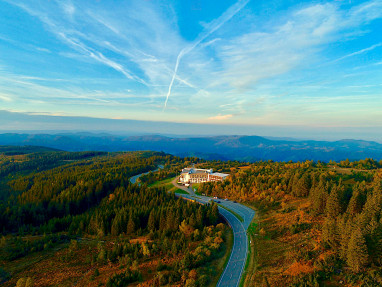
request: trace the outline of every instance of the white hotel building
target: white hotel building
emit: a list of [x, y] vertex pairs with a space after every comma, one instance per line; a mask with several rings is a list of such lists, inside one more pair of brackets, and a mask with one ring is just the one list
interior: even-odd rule
[[215, 172], [215, 174], [212, 169], [206, 169], [188, 168], [184, 168], [181, 173], [179, 180], [180, 182], [185, 184], [196, 183], [208, 182], [215, 181], [222, 181], [229, 176], [229, 174], [219, 173]]

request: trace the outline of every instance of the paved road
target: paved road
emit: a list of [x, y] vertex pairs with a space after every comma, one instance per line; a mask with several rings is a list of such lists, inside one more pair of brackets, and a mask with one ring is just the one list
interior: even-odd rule
[[[219, 212], [227, 221], [233, 230], [234, 238], [234, 243], [232, 249], [230, 258], [217, 285], [219, 287], [234, 287], [239, 285], [242, 273], [244, 269], [248, 251], [248, 238], [246, 232], [255, 214], [255, 211], [243, 205], [227, 200], [218, 199], [219, 203], [240, 215], [243, 219], [243, 223], [232, 213], [221, 207], [219, 207]], [[177, 179], [174, 179], [172, 183], [177, 187], [189, 193], [187, 194], [176, 194], [177, 196], [198, 201], [199, 202], [204, 204], [209, 202], [213, 198], [206, 196], [200, 196], [196, 195], [191, 187], [187, 188], [176, 183]]]
[[[239, 285], [242, 273], [244, 269], [246, 261], [248, 249], [248, 238], [246, 232], [255, 214], [255, 211], [243, 205], [227, 200], [218, 199], [219, 203], [240, 215], [243, 219], [242, 223], [235, 215], [223, 208], [219, 207], [219, 212], [227, 221], [233, 230], [234, 238], [234, 243], [232, 249], [230, 258], [217, 285], [220, 287], [234, 287]], [[181, 194], [177, 194], [180, 196], [198, 201], [202, 203], [206, 203], [213, 199], [207, 196], [200, 196], [196, 195], [191, 187], [188, 188], [177, 184], [175, 179], [172, 183], [179, 188], [189, 193], [189, 195]]]
[[160, 164], [157, 169], [152, 171], [150, 171], [143, 173], [130, 177], [130, 179], [129, 179], [132, 184], [136, 183], [137, 179], [141, 176], [147, 174], [151, 172], [155, 172], [158, 171], [158, 170], [163, 168], [162, 164], [161, 166]]

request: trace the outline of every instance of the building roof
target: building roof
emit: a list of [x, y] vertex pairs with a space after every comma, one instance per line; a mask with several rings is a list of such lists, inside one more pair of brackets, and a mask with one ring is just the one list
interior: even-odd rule
[[193, 173], [191, 174], [200, 173], [198, 174], [210, 173], [210, 174], [212, 173], [212, 169], [206, 169], [190, 168], [184, 168], [182, 171], [182, 173]]
[[215, 173], [210, 174], [213, 176], [225, 177], [230, 175], [228, 174], [227, 174], [215, 172]]

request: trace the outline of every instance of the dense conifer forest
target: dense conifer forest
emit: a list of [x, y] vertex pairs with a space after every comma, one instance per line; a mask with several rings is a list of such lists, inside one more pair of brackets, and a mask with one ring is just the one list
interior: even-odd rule
[[[159, 187], [150, 187], [145, 183], [132, 185], [128, 179], [134, 175], [156, 169], [159, 164], [164, 165], [164, 171], [158, 172], [158, 180], [174, 174], [174, 170], [194, 159], [182, 159], [156, 152], [112, 153], [43, 151], [31, 148], [22, 149], [14, 148], [3, 148], [0, 156], [1, 174], [0, 230], [2, 234], [0, 256], [0, 280], [7, 286], [33, 284], [37, 286], [59, 285], [64, 286], [126, 286], [131, 283], [143, 286], [181, 285], [190, 286], [205, 286], [212, 283], [217, 274], [212, 264], [226, 252], [225, 242], [229, 229], [221, 222], [216, 204], [201, 205], [181, 199]], [[38, 261], [26, 269], [21, 266], [33, 260]], [[61, 266], [53, 272], [55, 264]]]

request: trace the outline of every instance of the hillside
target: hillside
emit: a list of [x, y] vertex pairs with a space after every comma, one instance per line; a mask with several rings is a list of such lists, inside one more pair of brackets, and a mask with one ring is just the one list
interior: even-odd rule
[[328, 162], [332, 160], [339, 161], [348, 158], [352, 160], [358, 160], [366, 158], [374, 158], [382, 161], [382, 144], [376, 142], [356, 140], [324, 141], [307, 141], [276, 139], [269, 139], [257, 136], [225, 136], [203, 137], [175, 138], [154, 135], [150, 136], [132, 136], [126, 137], [107, 135], [75, 134], [61, 134], [56, 135], [44, 134], [0, 134], [0, 145], [34, 145], [69, 151], [78, 151], [95, 150], [111, 152], [116, 151], [127, 151], [148, 150], [161, 151], [182, 157], [187, 156], [195, 156], [206, 159], [252, 161], [263, 160], [286, 161], [298, 161], [311, 160]]
[[227, 241], [232, 241], [230, 231], [220, 218], [216, 204], [202, 205], [177, 198], [163, 186], [151, 187], [130, 183], [129, 178], [134, 175], [156, 169], [160, 163], [166, 167], [159, 175], [168, 177], [190, 161], [161, 153], [155, 152], [106, 153], [102, 152], [67, 152], [17, 147], [2, 147], [0, 154], [0, 231], [2, 235], [0, 241], [0, 283], [4, 286], [32, 286], [69, 286], [143, 286], [188, 284], [194, 286], [213, 286], [219, 277], [229, 252]]
[[363, 160], [354, 162], [346, 161], [327, 164], [308, 161], [298, 163], [258, 162], [242, 167], [232, 168], [230, 177], [224, 182], [200, 184], [198, 192], [221, 198], [228, 198], [253, 207], [257, 210], [257, 217], [250, 228], [251, 252], [246, 271], [244, 286], [346, 286], [350, 287], [363, 286], [382, 286], [382, 164], [372, 160]]

